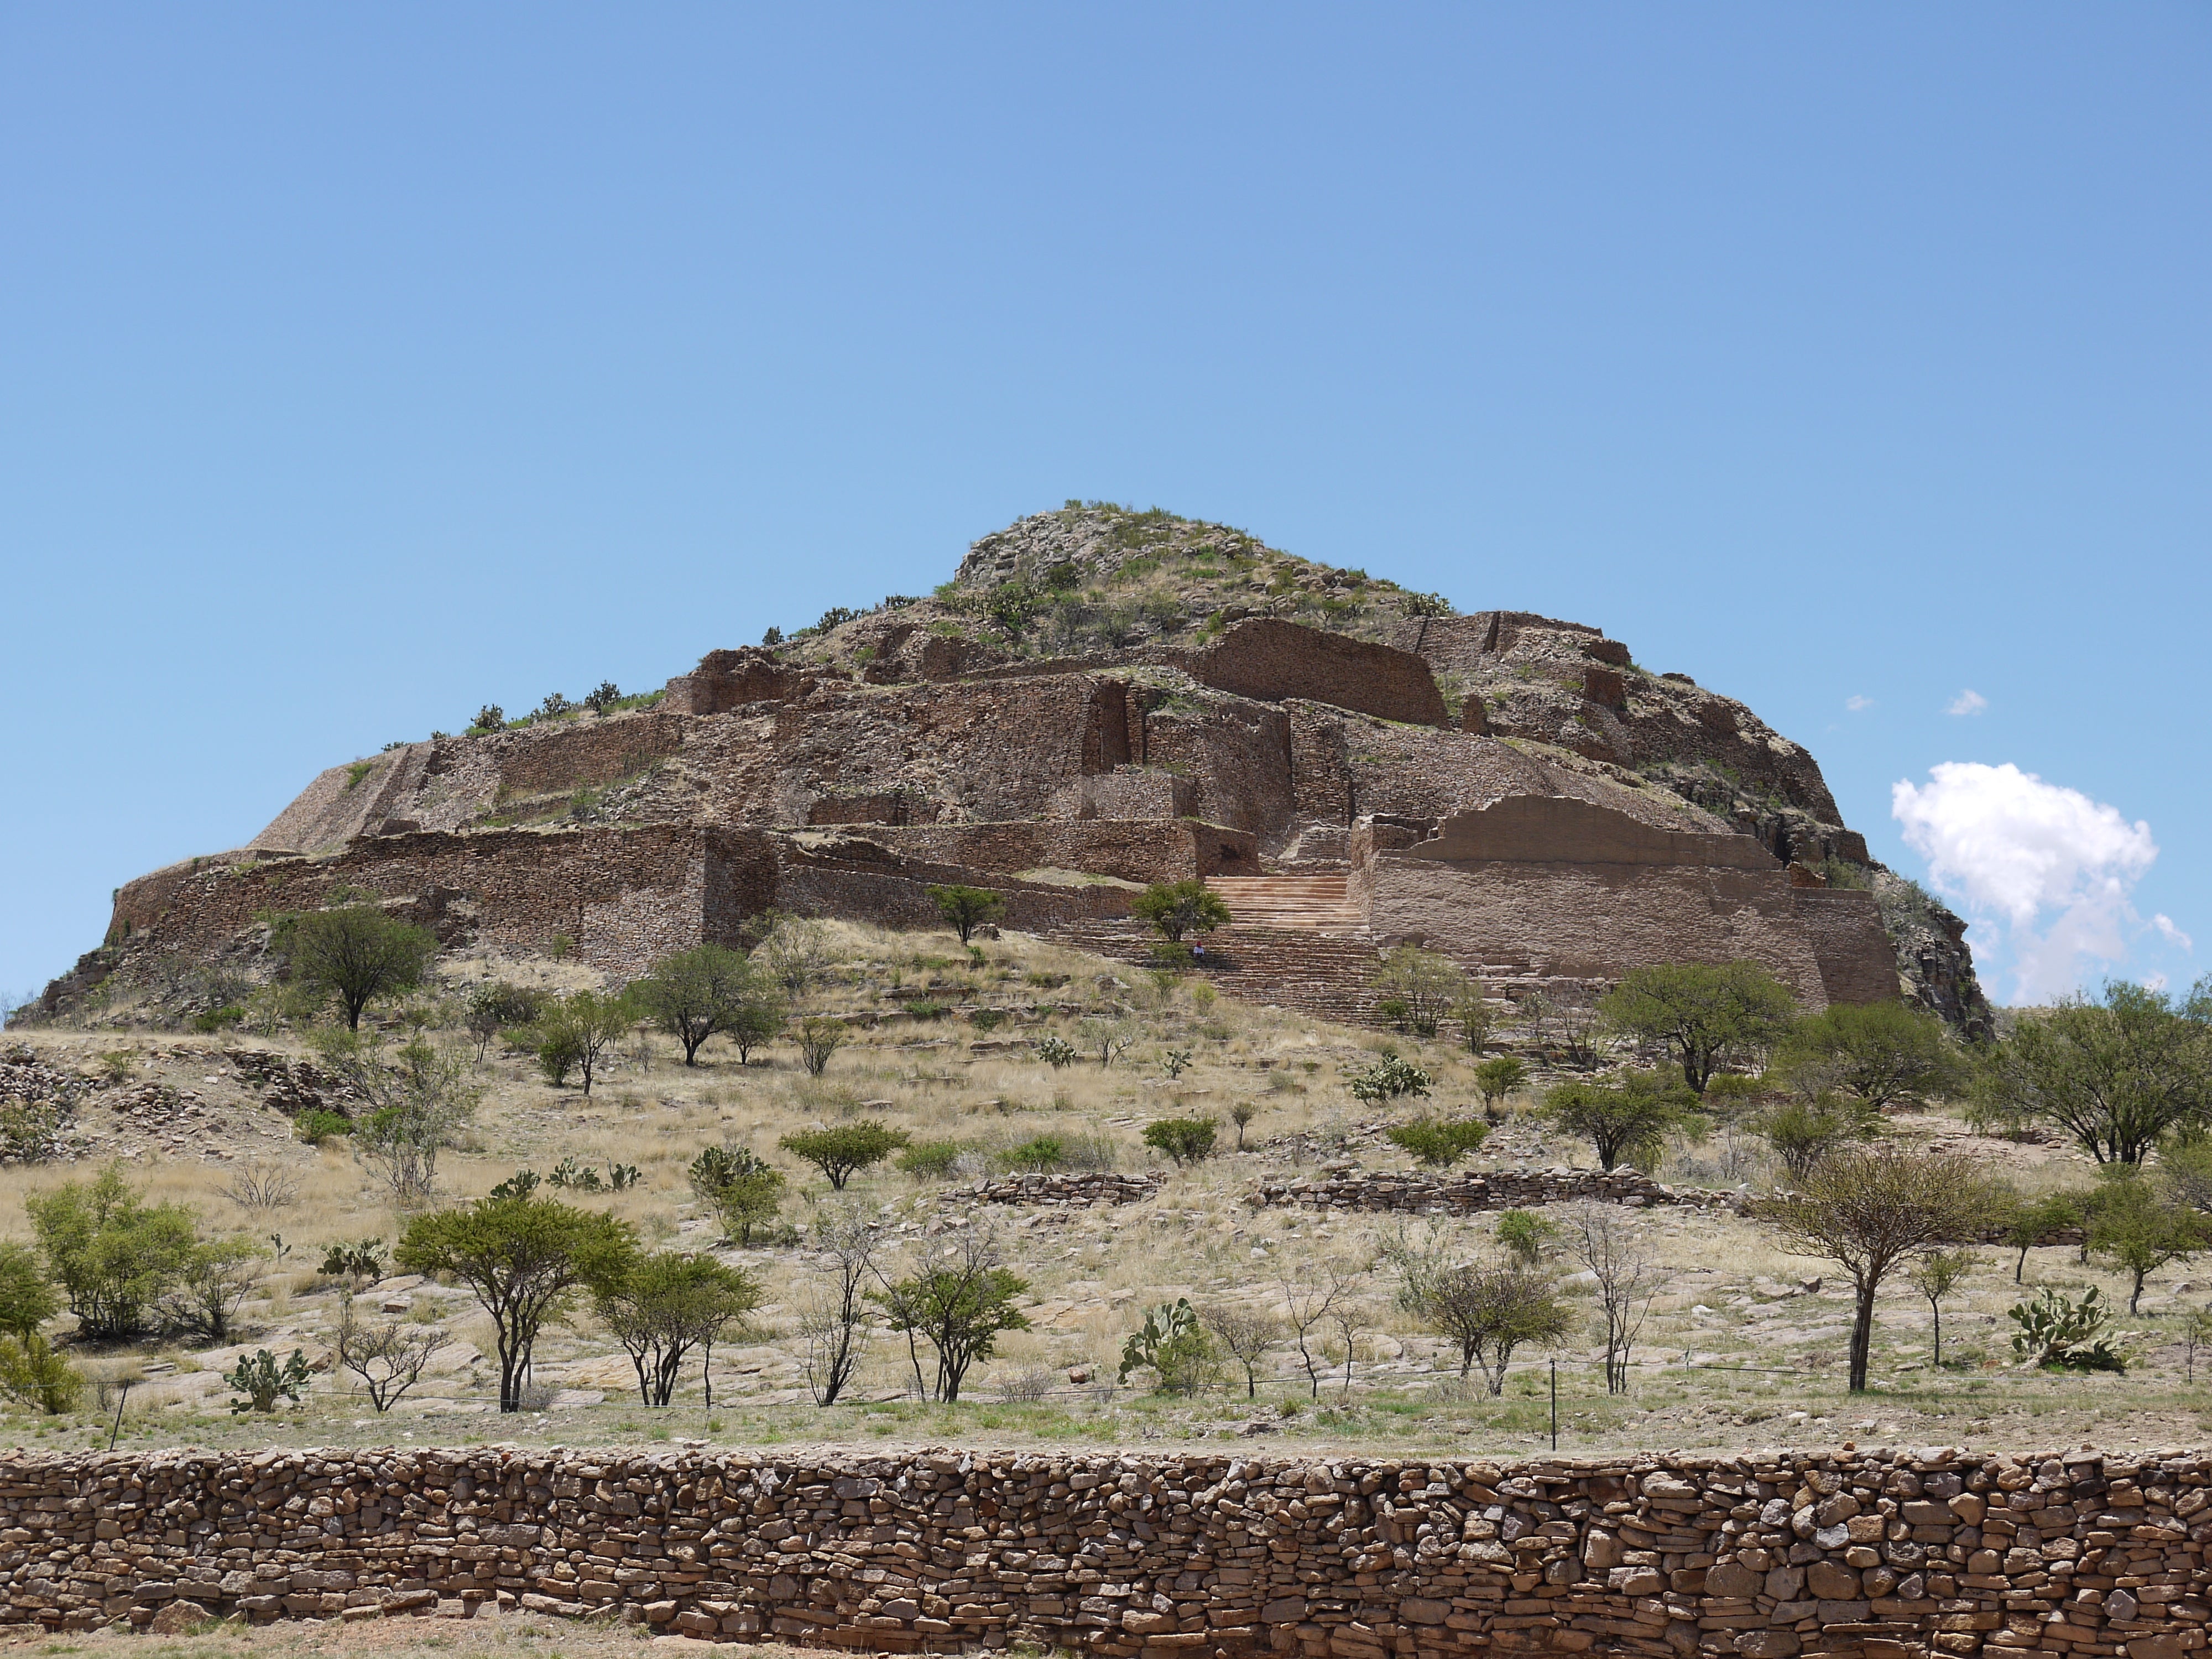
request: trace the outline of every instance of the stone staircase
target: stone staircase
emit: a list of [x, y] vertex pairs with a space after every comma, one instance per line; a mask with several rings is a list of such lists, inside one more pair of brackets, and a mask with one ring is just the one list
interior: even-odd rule
[[1251, 877], [1209, 877], [1206, 885], [1226, 902], [1238, 927], [1341, 933], [1364, 931], [1367, 920], [1363, 911], [1346, 896], [1346, 878], [1340, 874], [1306, 875], [1274, 875]]

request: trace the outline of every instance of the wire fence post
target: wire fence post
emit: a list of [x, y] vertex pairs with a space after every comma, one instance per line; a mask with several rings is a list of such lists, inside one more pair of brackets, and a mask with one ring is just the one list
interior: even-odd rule
[[1559, 1435], [1557, 1379], [1557, 1363], [1555, 1358], [1550, 1361], [1550, 1413], [1551, 1449], [1555, 1452], [1558, 1449]]

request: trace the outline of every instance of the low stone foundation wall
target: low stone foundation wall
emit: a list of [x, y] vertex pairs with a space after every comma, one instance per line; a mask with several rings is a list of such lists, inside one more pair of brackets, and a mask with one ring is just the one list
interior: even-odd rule
[[484, 1447], [455, 1450], [163, 1452], [13, 1461], [0, 1470], [8, 1621], [76, 1630], [120, 1620], [148, 1626], [179, 1603], [262, 1620], [463, 1611], [488, 1599], [551, 1614], [600, 1613], [707, 1639], [787, 1641], [896, 1652], [1031, 1644], [1103, 1655], [1383, 1659], [1385, 1655], [1582, 1653], [1896, 1659], [2033, 1649], [2129, 1659], [2174, 1659], [2203, 1648], [2211, 1613], [2212, 1463], [2201, 1453], [2106, 1460], [2097, 1455], [1793, 1454], [1527, 1462], [1264, 1460], [1224, 1455], [936, 1450], [878, 1456], [581, 1454]]
[[1052, 1205], [1081, 1207], [1124, 1205], [1150, 1199], [1164, 1186], [1165, 1176], [1158, 1173], [1127, 1175], [1103, 1171], [1064, 1174], [1027, 1174], [975, 1185], [971, 1193], [980, 1201], [1014, 1205]]
[[1278, 1206], [1352, 1210], [1467, 1213], [1589, 1199], [1627, 1206], [1686, 1206], [1722, 1208], [1735, 1203], [1732, 1195], [1698, 1189], [1668, 1188], [1632, 1169], [1611, 1171], [1549, 1170], [1434, 1175], [1419, 1171], [1367, 1171], [1262, 1185], [1248, 1196], [1254, 1207]]

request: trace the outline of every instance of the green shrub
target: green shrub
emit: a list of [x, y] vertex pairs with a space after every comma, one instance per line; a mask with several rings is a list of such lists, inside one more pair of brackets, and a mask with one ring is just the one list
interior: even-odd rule
[[1527, 1066], [1517, 1056], [1504, 1055], [1484, 1061], [1475, 1068], [1476, 1085], [1482, 1097], [1486, 1115], [1496, 1121], [1502, 1116], [1502, 1103], [1504, 1098], [1523, 1085], [1527, 1078]]
[[914, 1020], [927, 1022], [942, 1019], [948, 1012], [948, 1005], [936, 1000], [921, 1000], [908, 1004], [906, 1011]]
[[203, 1012], [193, 1017], [190, 1022], [192, 1030], [202, 1034], [212, 1034], [239, 1024], [245, 1019], [246, 1012], [243, 1007], [233, 1005]]
[[1424, 1120], [1393, 1127], [1386, 1132], [1389, 1140], [1414, 1156], [1422, 1164], [1439, 1168], [1446, 1167], [1480, 1147], [1488, 1133], [1487, 1126], [1480, 1122], [1438, 1120]]
[[843, 1045], [848, 1034], [843, 1022], [833, 1018], [813, 1017], [802, 1022], [798, 1044], [802, 1066], [811, 1076], [821, 1077], [836, 1051]]
[[971, 1025], [979, 1031], [988, 1034], [999, 1027], [1008, 1017], [1004, 1010], [981, 1008], [975, 1011], [969, 1017]]
[[168, 1202], [147, 1206], [141, 1194], [127, 1186], [117, 1167], [110, 1166], [91, 1184], [70, 1181], [45, 1194], [28, 1194], [23, 1201], [50, 1271], [62, 1286], [84, 1336], [102, 1340], [134, 1338], [152, 1329], [157, 1304], [191, 1267], [198, 1241], [191, 1210]]
[[690, 1166], [688, 1176], [692, 1190], [702, 1204], [715, 1211], [728, 1234], [741, 1244], [750, 1244], [754, 1231], [773, 1223], [780, 1211], [786, 1183], [784, 1176], [747, 1148], [726, 1145], [704, 1148]]
[[1048, 1035], [1035, 1040], [1032, 1045], [1039, 1058], [1057, 1071], [1073, 1062], [1078, 1056], [1078, 1051], [1071, 1042], [1056, 1035]]
[[1039, 1135], [1000, 1154], [997, 1161], [1006, 1170], [1020, 1172], [1049, 1173], [1060, 1168], [1066, 1158], [1066, 1149], [1064, 1137], [1048, 1133]]
[[1210, 1158], [1214, 1149], [1218, 1124], [1216, 1118], [1162, 1119], [1149, 1124], [1142, 1133], [1143, 1143], [1169, 1156], [1178, 1165], [1193, 1164]]
[[321, 1109], [309, 1109], [300, 1113], [294, 1121], [294, 1131], [296, 1138], [308, 1145], [319, 1146], [326, 1139], [355, 1134], [356, 1127], [350, 1120], [339, 1114]]
[[785, 1135], [778, 1144], [785, 1150], [817, 1168], [836, 1190], [842, 1190], [853, 1175], [879, 1164], [910, 1143], [907, 1133], [866, 1122]]
[[1153, 884], [1130, 902], [1130, 915], [1152, 926], [1170, 942], [1181, 942], [1187, 932], [1209, 932], [1231, 921], [1231, 911], [1224, 901], [1199, 879], [1168, 884]]
[[76, 1410], [83, 1390], [83, 1376], [63, 1356], [54, 1352], [43, 1337], [34, 1334], [0, 1336], [0, 1392], [23, 1407], [49, 1415], [60, 1415]]
[[1498, 1218], [1497, 1234], [1499, 1244], [1519, 1262], [1527, 1267], [1537, 1266], [1546, 1248], [1561, 1234], [1559, 1224], [1530, 1212], [1515, 1208], [1503, 1212]]
[[915, 1143], [897, 1156], [894, 1164], [901, 1171], [918, 1180], [945, 1180], [952, 1175], [955, 1164], [965, 1149], [957, 1141], [938, 1140]]

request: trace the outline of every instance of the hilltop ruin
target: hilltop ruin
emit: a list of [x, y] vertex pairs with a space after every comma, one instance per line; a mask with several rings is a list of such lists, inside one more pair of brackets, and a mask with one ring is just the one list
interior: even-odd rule
[[1903, 994], [1970, 1030], [1988, 1017], [1956, 920], [1876, 865], [1840, 815], [1812, 756], [1735, 701], [1636, 665], [1626, 646], [1588, 626], [1503, 611], [1451, 616], [1437, 599], [1283, 556], [1224, 526], [1076, 503], [982, 539], [937, 594], [831, 616], [787, 641], [713, 653], [653, 698], [406, 744], [325, 772], [244, 848], [168, 866], [119, 889], [106, 942], [43, 999], [49, 1016], [105, 975], [178, 958], [251, 963], [263, 944], [257, 916], [370, 895], [458, 942], [531, 952], [561, 946], [617, 979], [700, 940], [732, 942], [768, 907], [900, 925], [935, 925], [930, 885], [960, 881], [1002, 892], [1010, 924], [1126, 957], [1141, 953], [1127, 902], [1148, 882], [1202, 878], [1221, 886], [1239, 919], [1213, 953], [1224, 990], [1355, 1019], [1365, 1013], [1363, 964], [1388, 943], [1421, 941], [1510, 995], [1520, 986], [1609, 979], [1650, 960], [1753, 958], [1781, 975], [1809, 1006]]

